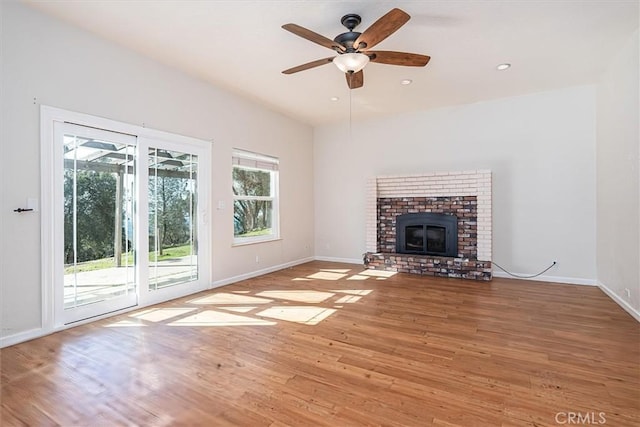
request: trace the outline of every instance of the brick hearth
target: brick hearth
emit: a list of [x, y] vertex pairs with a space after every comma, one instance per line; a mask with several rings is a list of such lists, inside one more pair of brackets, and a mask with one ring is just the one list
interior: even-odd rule
[[[485, 280], [491, 280], [491, 171], [442, 172], [418, 175], [377, 177], [370, 180], [368, 186], [367, 211], [367, 250], [365, 261], [369, 268], [418, 274]], [[399, 214], [429, 212], [457, 215], [458, 221], [458, 257], [442, 257], [423, 255], [395, 254], [396, 235], [395, 222]]]

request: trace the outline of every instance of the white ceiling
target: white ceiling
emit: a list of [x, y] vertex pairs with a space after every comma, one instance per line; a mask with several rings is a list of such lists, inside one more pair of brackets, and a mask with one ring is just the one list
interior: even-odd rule
[[[311, 0], [277, 1], [242, 0], [230, 1], [52, 0], [40, 1], [26, 0], [34, 7], [163, 63], [257, 101], [285, 114], [313, 125], [341, 121], [349, 116], [350, 94], [354, 118], [363, 118], [467, 103], [596, 82], [609, 60], [639, 25], [638, 0], [555, 0], [361, 1]], [[282, 70], [313, 60], [332, 56], [333, 52], [280, 29], [284, 23], [295, 23], [331, 38], [347, 30], [340, 23], [340, 18], [349, 12], [362, 15], [361, 32], [393, 7], [399, 7], [413, 17], [407, 24], [377, 46], [377, 50], [395, 50], [431, 55], [431, 62], [424, 68], [402, 67], [370, 63], [364, 70], [364, 87], [349, 92], [343, 74], [332, 64], [290, 75], [281, 74]], [[505, 61], [514, 65], [508, 71], [496, 72], [496, 65]], [[399, 81], [412, 78], [413, 84], [403, 87]], [[341, 98], [336, 103], [329, 100], [334, 96]]]

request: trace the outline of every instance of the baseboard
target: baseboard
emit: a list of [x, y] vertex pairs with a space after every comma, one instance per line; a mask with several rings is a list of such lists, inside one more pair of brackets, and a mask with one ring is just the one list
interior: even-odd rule
[[318, 261], [338, 262], [341, 263], [356, 264], [363, 265], [363, 259], [343, 258], [333, 257], [319, 256], [315, 256], [314, 259]]
[[0, 348], [11, 346], [23, 342], [31, 340], [47, 335], [51, 333], [50, 331], [47, 331], [43, 328], [35, 328], [29, 330], [10, 335], [8, 336], [0, 337]]
[[308, 257], [301, 259], [297, 260], [254, 271], [231, 277], [214, 281], [212, 284], [211, 289], [256, 277], [273, 272], [298, 265], [312, 261], [316, 258], [312, 257]]
[[640, 322], [640, 312], [632, 307], [628, 302], [623, 299], [604, 284], [598, 281], [597, 286], [608, 296], [622, 308], [632, 316], [636, 321]]
[[[557, 276], [550, 276], [544, 275], [532, 278], [522, 278], [514, 277], [502, 271], [493, 272], [493, 277], [504, 278], [509, 278], [519, 280], [525, 280], [546, 282], [555, 283], [578, 285], [593, 286], [597, 286], [596, 280], [590, 279], [586, 279], [569, 277]], [[524, 275], [526, 274], [513, 273], [519, 275]]]

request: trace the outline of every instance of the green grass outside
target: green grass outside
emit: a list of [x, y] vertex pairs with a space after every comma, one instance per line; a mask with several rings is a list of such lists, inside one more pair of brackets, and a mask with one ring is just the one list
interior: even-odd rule
[[[67, 274], [98, 270], [115, 267], [115, 257], [104, 258], [80, 263], [76, 266], [73, 265], [65, 267], [64, 274]], [[184, 245], [164, 249], [163, 254], [155, 258], [156, 251], [149, 253], [149, 261], [159, 261], [191, 255], [191, 245]], [[134, 256], [132, 252], [129, 252], [121, 256], [121, 265], [134, 265]]]
[[264, 228], [266, 229], [255, 230], [241, 234], [236, 235], [235, 237], [241, 237], [239, 238], [245, 237], [249, 237], [267, 235], [271, 234], [272, 230], [271, 228]]

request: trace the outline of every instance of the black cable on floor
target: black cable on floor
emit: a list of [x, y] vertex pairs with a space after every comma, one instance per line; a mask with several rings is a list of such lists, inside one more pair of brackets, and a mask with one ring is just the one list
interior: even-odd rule
[[554, 260], [553, 263], [548, 267], [539, 273], [532, 275], [518, 275], [510, 272], [505, 269], [498, 264], [494, 262], [491, 263], [494, 265], [509, 275], [513, 277], [526, 279], [527, 278], [533, 278], [541, 275], [550, 269], [558, 263]]

